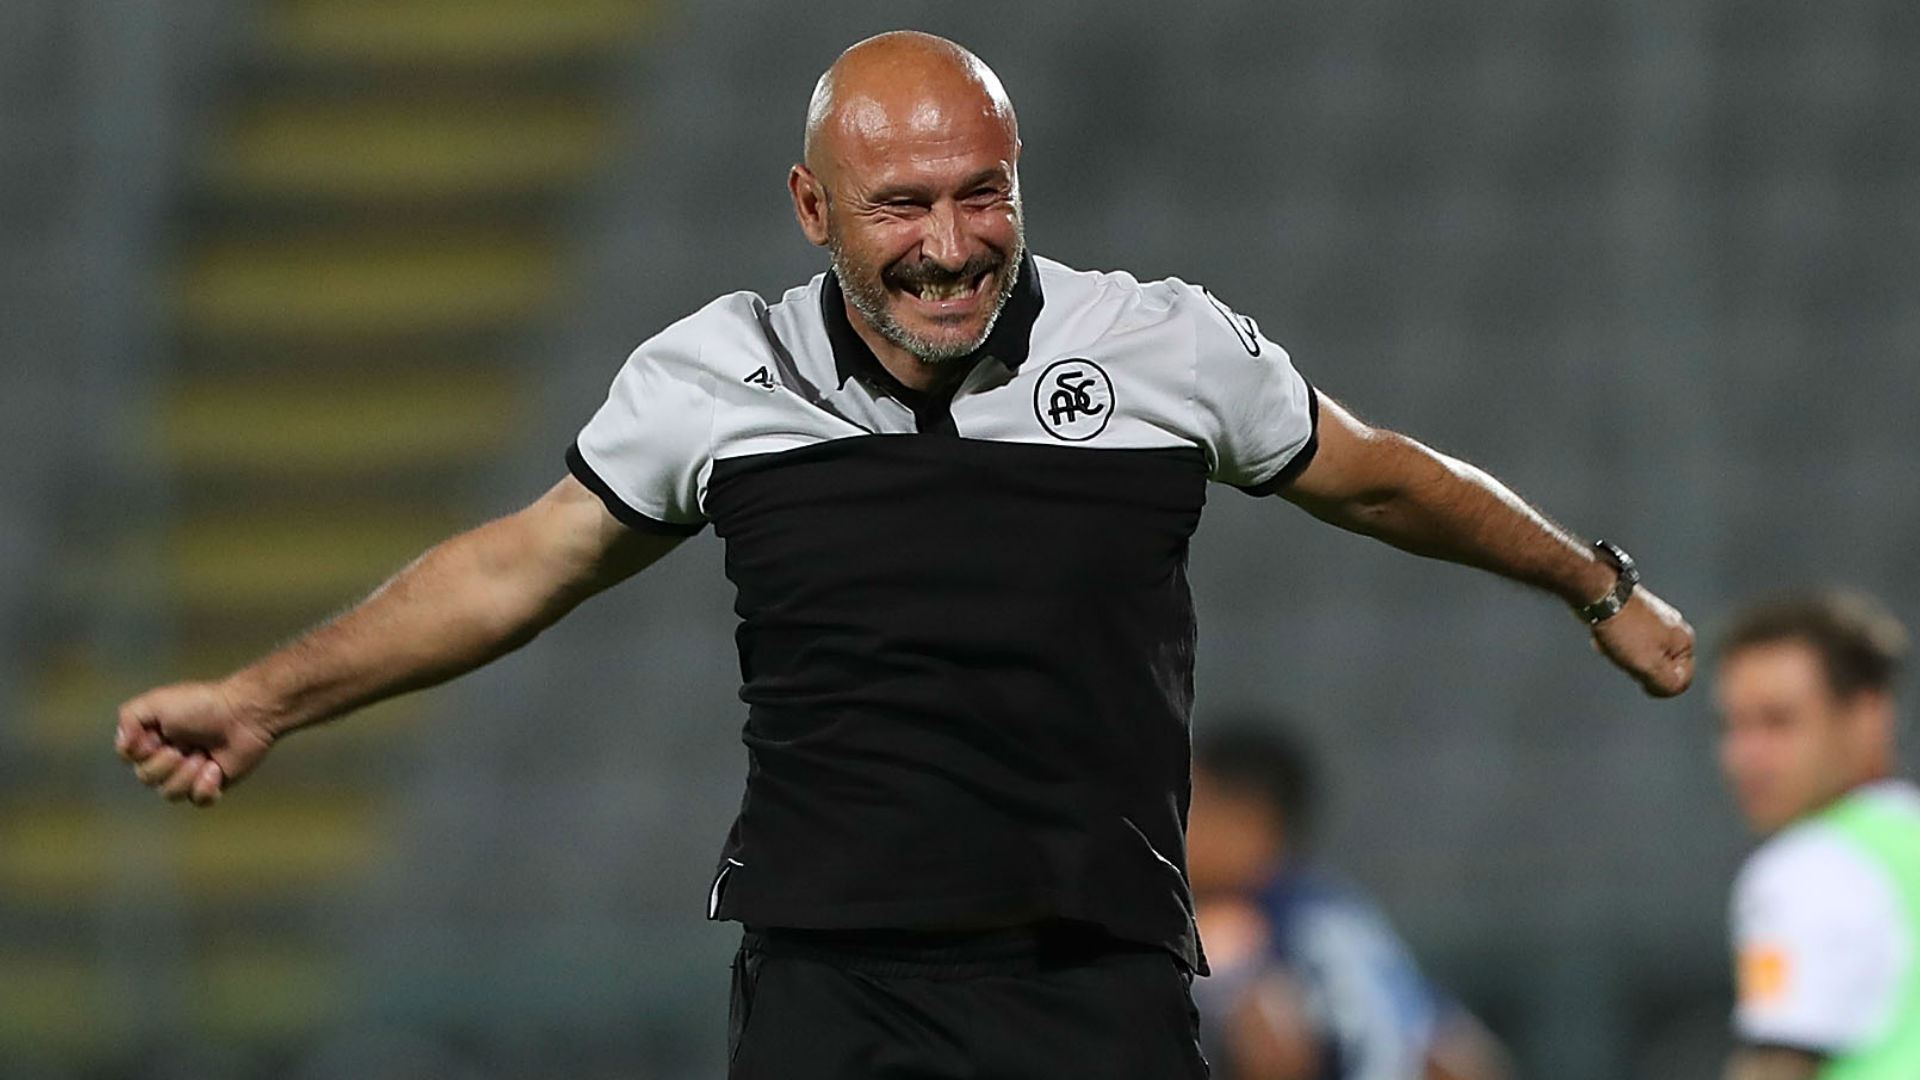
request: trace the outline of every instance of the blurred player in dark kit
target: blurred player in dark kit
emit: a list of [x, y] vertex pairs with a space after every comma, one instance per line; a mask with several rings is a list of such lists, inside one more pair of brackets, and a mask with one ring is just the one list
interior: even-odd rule
[[1424, 979], [1407, 947], [1369, 897], [1310, 855], [1310, 831], [1319, 799], [1320, 781], [1311, 754], [1293, 732], [1269, 715], [1240, 714], [1198, 727], [1194, 745], [1194, 779], [1189, 828], [1189, 872], [1213, 974], [1194, 986], [1202, 1011], [1203, 1043], [1219, 1080], [1504, 1080], [1512, 1074], [1503, 1051], [1481, 1024]]

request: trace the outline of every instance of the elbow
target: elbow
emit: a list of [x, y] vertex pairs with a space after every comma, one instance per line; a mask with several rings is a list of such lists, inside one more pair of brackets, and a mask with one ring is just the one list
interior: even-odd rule
[[1428, 489], [1437, 466], [1430, 453], [1413, 440], [1384, 429], [1364, 428], [1356, 433], [1349, 465], [1332, 485], [1304, 505], [1317, 517], [1354, 532], [1381, 538], [1397, 532], [1410, 515], [1418, 515], [1422, 493]]
[[1383, 429], [1364, 427], [1358, 433], [1358, 445], [1362, 452], [1356, 459], [1366, 463], [1342, 496], [1343, 511], [1349, 518], [1362, 523], [1378, 523], [1391, 518], [1409, 499], [1425, 456], [1418, 445], [1408, 438]]
[[467, 623], [477, 637], [492, 644], [496, 656], [523, 647], [570, 610], [578, 600], [553, 571], [551, 553], [540, 545], [537, 531], [529, 529], [518, 514], [494, 522], [471, 535], [471, 581], [475, 585], [474, 602], [466, 606]]
[[1341, 508], [1339, 524], [1351, 531], [1376, 538], [1386, 538], [1398, 532], [1406, 510], [1406, 493], [1400, 490], [1389, 488], [1377, 488], [1358, 493], [1348, 499]]

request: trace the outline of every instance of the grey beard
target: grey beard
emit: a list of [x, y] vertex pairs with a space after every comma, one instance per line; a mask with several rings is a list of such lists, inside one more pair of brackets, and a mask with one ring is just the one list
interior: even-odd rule
[[884, 339], [930, 366], [941, 365], [973, 354], [986, 342], [1017, 283], [1019, 266], [1025, 255], [1024, 235], [1020, 235], [1009, 259], [1012, 270], [1006, 273], [999, 286], [988, 319], [976, 339], [960, 342], [935, 342], [911, 332], [894, 319], [888, 309], [886, 287], [880, 279], [864, 280], [846, 272], [842, 249], [837, 238], [829, 237], [831, 266], [849, 302]]

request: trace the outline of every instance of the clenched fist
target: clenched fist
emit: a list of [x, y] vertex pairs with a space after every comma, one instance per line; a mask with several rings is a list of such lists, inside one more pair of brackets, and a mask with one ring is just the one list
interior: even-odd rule
[[115, 744], [120, 757], [133, 764], [136, 777], [171, 801], [191, 800], [197, 806], [210, 806], [218, 800], [226, 787], [248, 774], [272, 747], [275, 736], [262, 720], [239, 707], [222, 683], [190, 682], [156, 688], [120, 706]]
[[1635, 678], [1650, 695], [1667, 698], [1681, 693], [1690, 685], [1694, 672], [1694, 631], [1676, 609], [1645, 589], [1636, 589], [1623, 610], [1591, 628], [1595, 647], [1621, 669]]

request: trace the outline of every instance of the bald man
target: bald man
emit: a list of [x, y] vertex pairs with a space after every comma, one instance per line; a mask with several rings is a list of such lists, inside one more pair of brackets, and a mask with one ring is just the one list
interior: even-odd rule
[[141, 779], [169, 799], [211, 806], [287, 733], [474, 668], [524, 643], [587, 597], [644, 569], [711, 522], [736, 587], [749, 768], [745, 799], [707, 892], [709, 915], [747, 926], [735, 969], [730, 1075], [737, 1078], [953, 1077], [1203, 1077], [1188, 984], [1203, 967], [1183, 862], [1194, 627], [1184, 561], [1209, 480], [1288, 500], [1325, 520], [1423, 555], [1481, 567], [1561, 597], [1583, 619], [1600, 650], [1654, 695], [1680, 693], [1692, 678], [1692, 632], [1674, 610], [1644, 589], [1623, 550], [1576, 540], [1483, 472], [1363, 422], [1309, 385], [1255, 323], [1191, 284], [1076, 271], [1026, 251], [1015, 110], [992, 70], [955, 43], [896, 32], [851, 47], [820, 80], [807, 113], [804, 159], [787, 178], [802, 233], [830, 251], [830, 269], [771, 304], [748, 292], [726, 295], [639, 345], [568, 453], [569, 474], [526, 509], [441, 543], [346, 614], [225, 679], [158, 688], [121, 707], [117, 746]]

